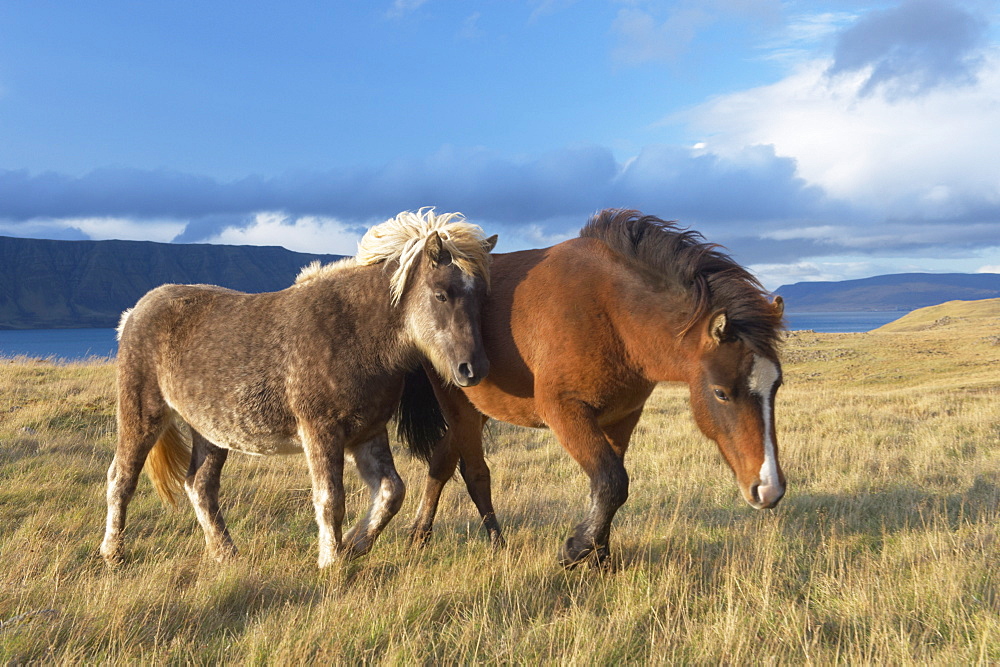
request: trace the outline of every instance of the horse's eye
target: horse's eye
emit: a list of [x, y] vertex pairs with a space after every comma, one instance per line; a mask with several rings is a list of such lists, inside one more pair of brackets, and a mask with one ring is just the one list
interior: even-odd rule
[[448, 299], [445, 293], [441, 291], [437, 291], [435, 294], [435, 298], [440, 302], [444, 302]]
[[721, 389], [714, 389], [714, 393], [717, 399], [721, 401], [725, 402], [730, 400], [727, 394]]

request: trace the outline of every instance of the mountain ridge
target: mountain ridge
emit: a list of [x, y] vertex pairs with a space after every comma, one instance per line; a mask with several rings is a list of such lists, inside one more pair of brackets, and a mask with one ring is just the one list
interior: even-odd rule
[[[300, 269], [312, 261], [331, 262], [343, 257], [339, 255], [300, 253], [276, 246], [252, 246], [162, 243], [146, 241], [77, 241], [30, 239], [0, 236], [0, 329], [81, 328], [116, 327], [121, 311], [133, 306], [144, 293], [164, 283], [207, 283], [248, 292], [277, 291], [291, 285]], [[803, 282], [780, 286], [775, 292], [784, 298], [788, 312], [898, 311], [902, 313], [949, 301], [1000, 298], [1000, 274], [906, 273], [835, 282]]]
[[970, 301], [1000, 297], [1000, 274], [988, 273], [967, 274], [963, 273], [901, 273], [835, 282], [830, 281], [804, 282], [781, 286], [774, 292], [785, 300], [786, 311], [795, 313], [818, 312], [909, 311], [954, 300]]
[[276, 291], [290, 286], [301, 268], [313, 261], [329, 262], [341, 259], [341, 255], [299, 253], [275, 246], [247, 246], [161, 243], [145, 241], [73, 241], [28, 239], [0, 236], [0, 329], [79, 328], [115, 327], [122, 311], [131, 307], [149, 290], [166, 283], [212, 284], [247, 292]]

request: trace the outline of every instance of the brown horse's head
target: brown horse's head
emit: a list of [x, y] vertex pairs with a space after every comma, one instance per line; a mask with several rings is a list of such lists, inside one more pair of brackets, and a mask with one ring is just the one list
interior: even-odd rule
[[[782, 370], [774, 352], [763, 353], [735, 331], [725, 311], [716, 311], [690, 333], [700, 336], [700, 358], [690, 385], [692, 407], [697, 423], [705, 435], [716, 441], [722, 454], [734, 472], [742, 494], [747, 502], [757, 509], [774, 507], [785, 493], [785, 479], [779, 463], [774, 417], [774, 404], [776, 393], [782, 381]], [[782, 303], [779, 296], [771, 305], [777, 322], [781, 319]]]
[[[411, 272], [407, 289], [401, 300], [407, 322], [407, 328], [416, 346], [432, 364], [442, 378], [462, 387], [475, 386], [489, 373], [489, 364], [481, 338], [480, 325], [481, 306], [488, 289], [487, 277], [478, 272], [465, 272], [436, 231], [428, 236], [420, 257]], [[483, 242], [486, 254], [491, 251], [498, 238], [494, 235]]]

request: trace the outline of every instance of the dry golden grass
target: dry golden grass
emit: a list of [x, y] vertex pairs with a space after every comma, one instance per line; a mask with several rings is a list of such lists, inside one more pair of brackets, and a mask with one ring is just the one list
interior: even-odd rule
[[[755, 512], [740, 500], [728, 468], [691, 422], [684, 387], [662, 387], [655, 392], [630, 449], [631, 497], [616, 519], [612, 535], [616, 572], [564, 571], [556, 565], [556, 549], [583, 511], [587, 485], [583, 474], [548, 433], [495, 424], [489, 451], [496, 503], [510, 546], [495, 554], [479, 533], [475, 511], [459, 482], [446, 489], [433, 542], [423, 550], [410, 549], [405, 531], [417, 503], [424, 468], [400, 452], [397, 463], [409, 489], [409, 500], [368, 557], [324, 573], [315, 570], [316, 538], [304, 461], [300, 457], [255, 459], [234, 454], [223, 476], [223, 504], [242, 557], [222, 567], [202, 557], [203, 538], [190, 508], [164, 509], [145, 477], [130, 508], [128, 565], [110, 571], [95, 553], [103, 532], [105, 475], [113, 450], [113, 366], [108, 363], [58, 365], [26, 359], [0, 360], [0, 654], [2, 662], [439, 662], [609, 663], [628, 662], [926, 662], [963, 663], [1000, 661], [1000, 355], [998, 315], [950, 311], [910, 331], [861, 334], [791, 334], [777, 416], [789, 494], [775, 511]], [[360, 513], [368, 495], [350, 474], [349, 515]]]

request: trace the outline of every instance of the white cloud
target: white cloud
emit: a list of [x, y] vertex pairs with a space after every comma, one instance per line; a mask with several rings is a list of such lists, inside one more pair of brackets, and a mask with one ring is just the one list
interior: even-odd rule
[[880, 272], [871, 261], [799, 261], [785, 264], [780, 263], [754, 264], [749, 267], [767, 289], [774, 290], [781, 286], [800, 282], [835, 281], [866, 277]]
[[280, 246], [293, 251], [310, 253], [352, 255], [356, 254], [358, 241], [361, 235], [347, 228], [340, 222], [332, 218], [313, 216], [293, 218], [279, 212], [261, 212], [254, 215], [252, 220], [248, 225], [239, 227], [231, 226], [204, 240], [204, 242], [234, 245]]
[[139, 240], [161, 242], [169, 242], [183, 231], [186, 223], [182, 221], [158, 219], [140, 219], [112, 216], [87, 216], [82, 217], [48, 218], [36, 218], [26, 222], [15, 224], [9, 223], [0, 225], [0, 232], [29, 237], [51, 237], [62, 238], [66, 235], [59, 230], [78, 230], [87, 238], [95, 240]]
[[128, 240], [147, 240], [161, 242], [168, 242], [184, 229], [184, 223], [176, 220], [137, 220], [125, 218], [93, 217], [64, 220], [62, 224], [79, 229], [92, 239], [99, 240], [111, 239]]
[[843, 12], [828, 12], [818, 14], [798, 15], [790, 17], [787, 25], [780, 35], [763, 42], [760, 46], [766, 54], [762, 57], [766, 60], [794, 64], [808, 60], [815, 56], [818, 47], [833, 38], [837, 32], [857, 19], [857, 15]]
[[723, 0], [682, 0], [674, 3], [636, 2], [631, 6], [620, 9], [612, 25], [612, 33], [619, 39], [612, 56], [619, 62], [629, 65], [635, 65], [656, 61], [672, 61], [688, 50], [701, 32], [717, 22], [728, 19], [746, 21], [752, 24], [771, 24], [781, 15], [781, 3], [777, 0], [757, 0], [750, 2]]
[[462, 23], [458, 33], [458, 38], [469, 41], [475, 41], [483, 37], [483, 31], [479, 26], [479, 22], [481, 18], [481, 12], [477, 11], [468, 16]]
[[978, 273], [1000, 273], [1000, 265], [986, 265], [978, 268], [975, 272]]
[[886, 218], [937, 218], [964, 215], [976, 207], [1000, 205], [1000, 135], [995, 126], [1000, 107], [1000, 53], [993, 50], [985, 60], [975, 85], [933, 88], [921, 96], [890, 101], [880, 95], [859, 96], [868, 76], [867, 70], [827, 77], [830, 60], [813, 60], [799, 66], [792, 74], [775, 84], [719, 97], [671, 119], [683, 121], [699, 132], [709, 151], [725, 156], [737, 155], [748, 146], [772, 145], [777, 155], [796, 160], [798, 175], [832, 195]]

